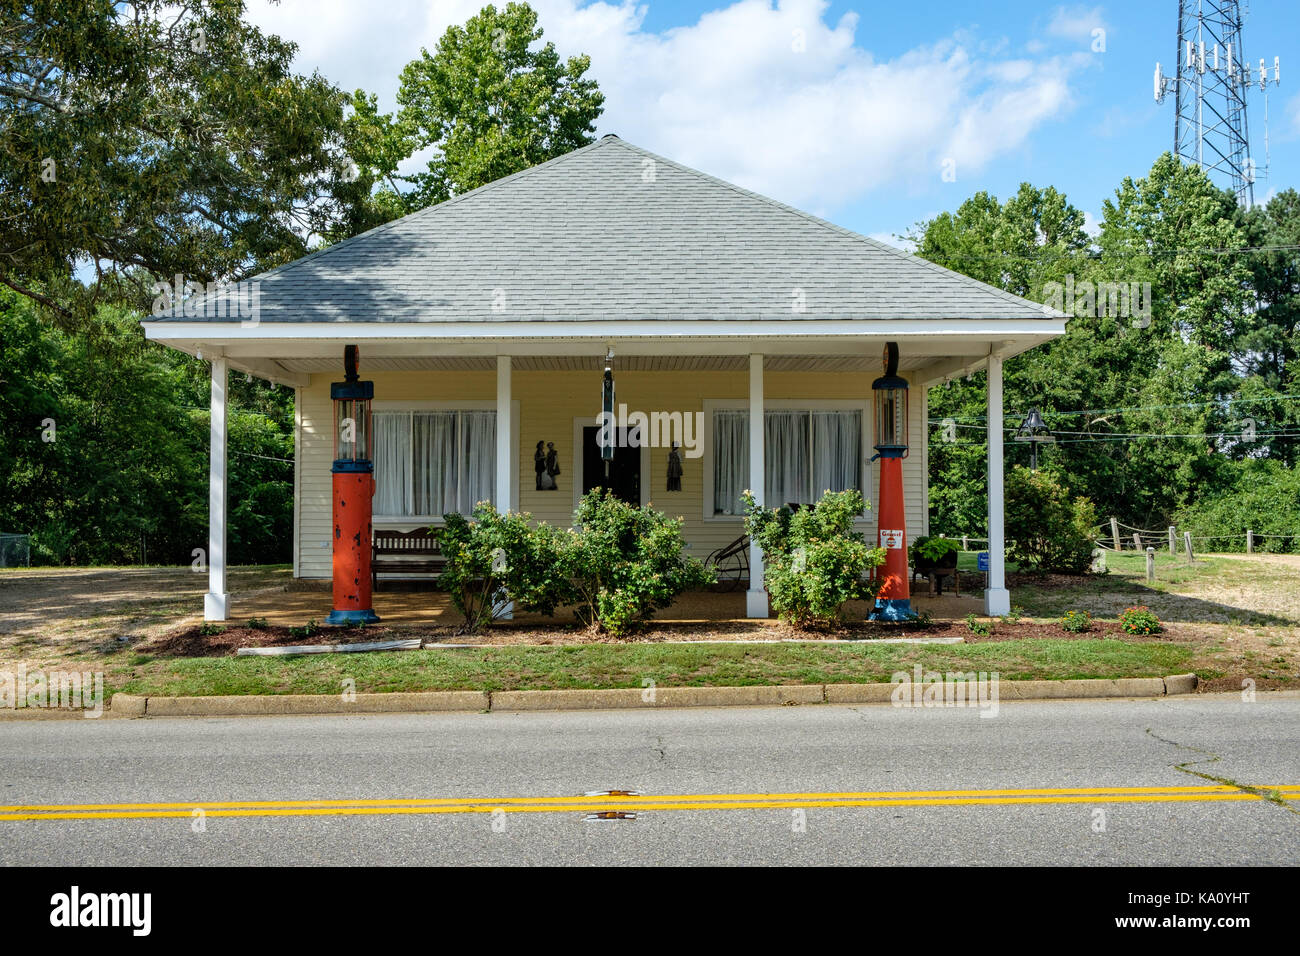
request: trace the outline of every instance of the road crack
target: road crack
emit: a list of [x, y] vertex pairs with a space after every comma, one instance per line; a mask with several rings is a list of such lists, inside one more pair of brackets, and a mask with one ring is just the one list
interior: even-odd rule
[[1239, 782], [1229, 777], [1217, 775], [1192, 768], [1197, 764], [1215, 763], [1223, 759], [1218, 754], [1162, 737], [1148, 727], [1145, 732], [1154, 739], [1179, 749], [1201, 754], [1205, 759], [1185, 761], [1174, 765], [1174, 769], [1187, 774], [1225, 786], [1229, 786], [1272, 803], [1293, 814], [1300, 815], [1300, 811], [1278, 791]]

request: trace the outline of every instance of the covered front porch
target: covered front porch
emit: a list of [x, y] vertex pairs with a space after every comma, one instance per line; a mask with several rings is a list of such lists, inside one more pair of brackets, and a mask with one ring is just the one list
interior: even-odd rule
[[[973, 328], [966, 335], [814, 336], [734, 335], [671, 341], [656, 337], [521, 338], [516, 341], [384, 335], [384, 327], [354, 328], [326, 338], [244, 338], [208, 325], [205, 338], [168, 342], [212, 361], [209, 584], [204, 618], [215, 621], [263, 617], [287, 620], [330, 610], [324, 592], [302, 591], [288, 599], [283, 614], [270, 605], [233, 608], [225, 586], [227, 497], [225, 385], [230, 374], [255, 374], [296, 389], [294, 576], [304, 582], [328, 580], [332, 564], [330, 474], [334, 445], [330, 382], [341, 378], [343, 345], [360, 344], [362, 378], [374, 381], [375, 475], [374, 525], [377, 531], [438, 527], [447, 511], [467, 512], [480, 500], [567, 527], [577, 502], [593, 481], [591, 434], [599, 424], [602, 370], [611, 367], [624, 416], [662, 417], [666, 430], [638, 448], [616, 448], [615, 457], [635, 500], [682, 519], [688, 553], [702, 560], [744, 535], [736, 497], [746, 487], [768, 506], [813, 502], [823, 490], [857, 487], [868, 504], [858, 529], [875, 543], [879, 463], [874, 461], [871, 382], [881, 374], [880, 355], [886, 340], [899, 343], [899, 374], [910, 383], [909, 454], [903, 464], [907, 543], [928, 532], [928, 390], [952, 378], [988, 369], [989, 571], [979, 611], [1000, 615], [1010, 610], [1003, 546], [1001, 367], [1006, 357], [1040, 342], [1036, 329], [1022, 330], [1019, 338], [1001, 322], [998, 339]], [[767, 618], [770, 605], [761, 584], [762, 553], [752, 544], [746, 554], [751, 586], [672, 609], [660, 620]], [[374, 607], [382, 620], [441, 620], [448, 611], [440, 596], [383, 589], [401, 583], [382, 573]], [[543, 488], [546, 448], [551, 450], [559, 474]], [[676, 451], [680, 478], [669, 481], [670, 456]], [[933, 606], [932, 614], [952, 614], [945, 598]], [[971, 612], [969, 592], [959, 615]]]

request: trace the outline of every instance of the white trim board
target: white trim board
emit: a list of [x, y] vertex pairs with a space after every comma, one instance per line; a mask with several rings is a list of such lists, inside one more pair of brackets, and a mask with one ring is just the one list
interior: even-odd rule
[[890, 340], [902, 337], [967, 336], [1003, 341], [1025, 336], [1048, 338], [1065, 333], [1066, 319], [1047, 315], [1040, 319], [963, 319], [959, 318], [866, 320], [849, 318], [801, 320], [738, 318], [595, 321], [534, 320], [489, 322], [323, 322], [284, 322], [270, 323], [155, 321], [141, 323], [148, 339], [212, 342], [251, 340], [320, 340], [328, 342], [393, 339], [520, 339], [524, 340], [642, 338], [684, 337], [749, 340], [768, 337], [857, 336]]

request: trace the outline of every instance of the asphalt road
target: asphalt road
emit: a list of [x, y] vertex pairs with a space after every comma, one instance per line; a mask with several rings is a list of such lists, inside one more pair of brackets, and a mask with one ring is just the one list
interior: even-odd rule
[[[748, 864], [1295, 864], [1300, 861], [1300, 695], [1261, 695], [1251, 704], [1231, 695], [1138, 701], [1011, 702], [990, 720], [969, 709], [899, 709], [879, 705], [522, 714], [0, 721], [0, 864]], [[609, 789], [642, 791], [636, 820], [588, 821], [586, 815], [616, 802], [580, 796]], [[1281, 803], [1230, 786], [1210, 792], [1217, 780], [1245, 786], [1293, 786]], [[222, 807], [219, 803], [275, 801], [276, 806]], [[420, 801], [379, 807], [358, 801]]]

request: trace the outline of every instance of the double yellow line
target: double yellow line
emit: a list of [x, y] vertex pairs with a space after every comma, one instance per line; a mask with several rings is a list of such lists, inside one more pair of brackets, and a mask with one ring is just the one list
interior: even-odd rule
[[957, 806], [988, 805], [1201, 802], [1230, 802], [1260, 800], [1260, 793], [1276, 792], [1285, 798], [1300, 795], [1300, 785], [1262, 786], [1251, 792], [1228, 786], [906, 791], [795, 793], [644, 795], [581, 795], [577, 796], [408, 798], [377, 800], [230, 801], [221, 802], [16, 805], [0, 806], [0, 821], [178, 818], [199, 816], [228, 817], [327, 816], [494, 813], [578, 813], [678, 811]]

